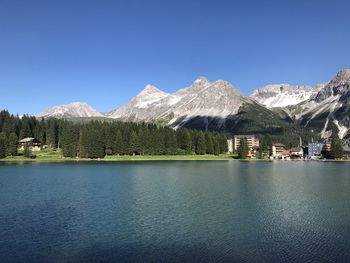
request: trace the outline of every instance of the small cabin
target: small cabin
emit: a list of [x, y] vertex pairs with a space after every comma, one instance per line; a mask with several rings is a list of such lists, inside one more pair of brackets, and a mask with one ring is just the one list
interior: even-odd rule
[[20, 150], [24, 150], [25, 145], [28, 143], [32, 151], [40, 151], [41, 149], [41, 142], [35, 138], [28, 137], [23, 139], [22, 138], [19, 142], [19, 146], [18, 149]]

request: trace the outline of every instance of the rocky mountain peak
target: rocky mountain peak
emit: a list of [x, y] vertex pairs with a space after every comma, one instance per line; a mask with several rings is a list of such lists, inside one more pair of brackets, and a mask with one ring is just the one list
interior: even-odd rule
[[206, 77], [202, 76], [199, 77], [193, 82], [192, 87], [193, 85], [198, 86], [205, 86], [210, 84], [210, 83]]
[[294, 86], [284, 83], [282, 84], [271, 84], [259, 89], [254, 90], [250, 97], [269, 108], [281, 107], [285, 107], [291, 105], [295, 105], [307, 100], [317, 93], [321, 87], [299, 86]]
[[140, 94], [145, 94], [160, 93], [164, 93], [156, 87], [150, 84], [149, 84], [145, 86], [143, 90], [142, 90]]
[[337, 85], [342, 85], [350, 82], [350, 69], [344, 69], [340, 71], [339, 71], [335, 77], [335, 78], [330, 81], [329, 84], [334, 86]]
[[345, 78], [349, 80], [350, 78], [350, 69], [344, 69], [340, 71], [339, 71], [337, 75], [338, 75], [342, 78]]
[[242, 92], [240, 91], [229, 82], [224, 80], [216, 80], [212, 85], [213, 87], [221, 89], [226, 90], [231, 93], [233, 93], [238, 96], [244, 96]]
[[90, 105], [88, 103], [84, 102], [74, 102], [70, 103], [63, 106], [79, 107], [90, 107]]
[[59, 118], [72, 117], [103, 117], [103, 115], [102, 114], [98, 112], [88, 104], [84, 102], [74, 102], [72, 103], [56, 106], [47, 110], [37, 116], [40, 117], [55, 117]]
[[344, 69], [340, 71], [339, 71], [335, 77], [325, 85], [325, 87], [319, 91], [317, 95], [313, 98], [316, 102], [320, 102], [330, 97], [337, 97], [335, 96], [341, 97], [341, 100], [344, 100], [344, 94], [347, 98], [348, 97], [350, 90], [350, 69]]

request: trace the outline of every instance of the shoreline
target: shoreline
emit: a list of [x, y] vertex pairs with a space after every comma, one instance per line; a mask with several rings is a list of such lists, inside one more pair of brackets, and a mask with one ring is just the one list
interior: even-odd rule
[[26, 158], [22, 156], [8, 157], [0, 159], [0, 163], [47, 163], [74, 162], [78, 163], [79, 162], [137, 162], [162, 161], [228, 161], [232, 160], [235, 161], [254, 162], [258, 161], [259, 162], [272, 162], [277, 161], [290, 162], [310, 161], [315, 162], [349, 162], [349, 159], [345, 160], [285, 160], [273, 159], [275, 160], [267, 159], [238, 159], [236, 155], [229, 154], [225, 155], [218, 155], [220, 156], [212, 155], [164, 155], [142, 156], [141, 155], [135, 156], [107, 156], [104, 158], [89, 159], [87, 158], [73, 158], [63, 157], [59, 155], [47, 156], [41, 156], [39, 155], [35, 158]]
[[137, 162], [142, 161], [220, 161], [235, 160], [235, 155], [221, 155], [217, 156], [213, 155], [165, 155], [143, 156], [107, 156], [104, 158], [88, 159], [90, 158], [71, 158], [59, 156], [58, 155], [52, 156], [39, 156], [35, 158], [27, 158], [20, 156], [11, 157], [7, 157], [3, 159], [0, 159], [0, 163], [13, 163], [30, 162], [34, 163], [49, 162], [124, 162], [133, 161]]

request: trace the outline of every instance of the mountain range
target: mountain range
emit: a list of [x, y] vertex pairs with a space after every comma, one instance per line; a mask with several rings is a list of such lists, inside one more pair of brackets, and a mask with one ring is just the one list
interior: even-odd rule
[[343, 69], [329, 82], [312, 87], [308, 86], [294, 86], [287, 84], [273, 84], [254, 90], [250, 96], [246, 96], [227, 81], [221, 80], [210, 82], [204, 77], [199, 77], [189, 86], [172, 93], [166, 93], [152, 85], [148, 85], [136, 96], [124, 105], [107, 113], [101, 113], [94, 109], [86, 103], [76, 102], [51, 108], [42, 113], [37, 117], [48, 118], [52, 117], [59, 118], [105, 118], [123, 121], [140, 122], [153, 122], [174, 127], [186, 127], [195, 129], [225, 131], [236, 133], [261, 133], [268, 132], [275, 133], [287, 129], [294, 129], [299, 128], [318, 135], [323, 138], [328, 138], [333, 132], [337, 132], [340, 138], [348, 138], [350, 127], [350, 69]]

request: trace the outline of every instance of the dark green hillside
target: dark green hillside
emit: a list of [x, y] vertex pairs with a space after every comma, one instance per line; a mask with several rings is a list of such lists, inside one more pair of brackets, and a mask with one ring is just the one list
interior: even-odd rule
[[272, 134], [273, 141], [295, 146], [299, 144], [301, 138], [304, 143], [311, 140], [312, 138], [315, 140], [319, 139], [319, 135], [310, 129], [299, 125], [295, 124], [288, 114], [281, 110], [272, 111], [259, 105], [246, 104], [241, 108], [231, 129], [234, 134], [254, 134], [258, 135], [267, 134]]
[[[254, 134], [256, 135], [271, 134], [274, 141], [283, 143], [287, 145], [293, 145], [295, 146], [299, 144], [300, 138], [305, 142], [309, 141], [313, 138], [315, 140], [319, 139], [319, 135], [311, 129], [295, 124], [288, 114], [281, 110], [272, 111], [258, 104], [251, 104], [245, 103], [240, 109], [237, 115], [230, 116], [226, 119], [203, 116], [198, 116], [186, 121], [182, 127], [184, 127], [199, 130], [220, 131], [225, 132], [229, 135], [234, 134]], [[184, 119], [183, 117], [180, 122], [173, 124], [176, 126]]]
[[[325, 127], [326, 121], [329, 116], [329, 112], [328, 111], [320, 114], [311, 119], [311, 114], [305, 115], [304, 115], [300, 125], [304, 126], [315, 133], [320, 133], [323, 129]], [[326, 131], [331, 131], [333, 135], [335, 133], [336, 133], [340, 132], [339, 131], [338, 127], [334, 124], [332, 117], [328, 122]], [[337, 117], [341, 117], [341, 118], [346, 115], [340, 115], [346, 113], [341, 109], [337, 111], [333, 117], [337, 120]]]
[[326, 120], [329, 114], [329, 112], [324, 112], [312, 118], [312, 113], [307, 114], [302, 116], [302, 121], [301, 119], [300, 125], [308, 127], [309, 129], [313, 129], [314, 131], [318, 133], [321, 132], [325, 125]]
[[281, 133], [282, 129], [287, 126], [292, 124], [293, 120], [285, 113], [281, 111], [277, 112], [272, 111], [258, 104], [251, 104], [245, 103], [240, 109], [238, 113], [232, 120], [231, 125], [226, 125], [228, 131], [235, 133], [258, 134], [263, 134], [268, 133], [273, 134], [277, 134]]

